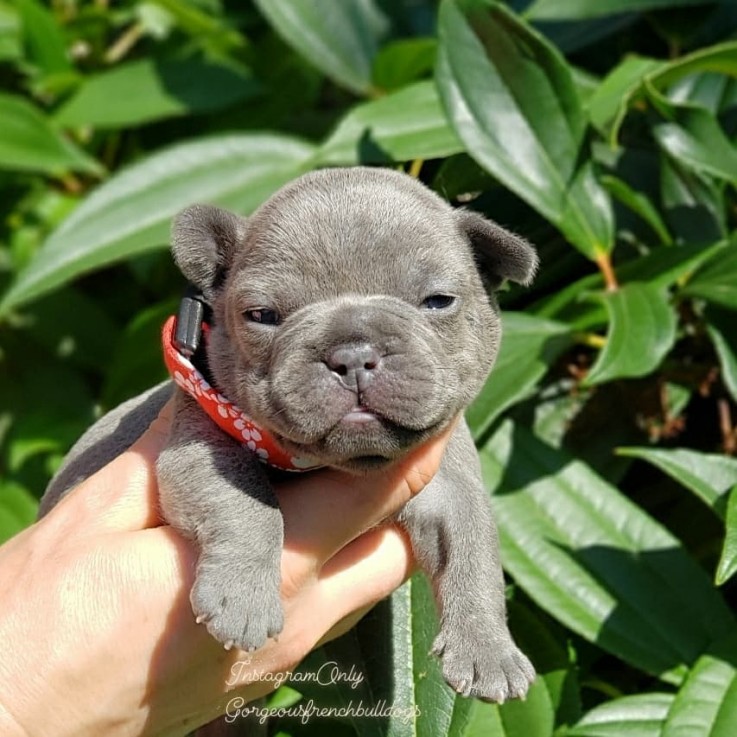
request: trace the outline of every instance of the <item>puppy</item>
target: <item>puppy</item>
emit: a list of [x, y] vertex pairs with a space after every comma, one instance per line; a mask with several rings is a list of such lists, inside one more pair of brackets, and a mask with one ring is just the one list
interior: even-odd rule
[[[185, 349], [170, 357], [176, 382], [156, 387], [107, 414], [79, 441], [48, 488], [41, 507], [42, 515], [66, 492], [133, 443], [174, 391], [175, 411], [169, 442], [157, 463], [161, 509], [167, 521], [199, 547], [199, 558], [191, 600], [194, 615], [225, 647], [258, 648], [281, 631], [280, 570], [284, 523], [270, 484], [270, 462], [286, 467], [328, 466], [354, 473], [370, 473], [400, 459], [408, 450], [442, 431], [474, 399], [493, 365], [502, 338], [497, 304], [488, 293], [506, 279], [528, 285], [538, 262], [531, 246], [478, 214], [453, 208], [411, 177], [389, 170], [357, 167], [323, 170], [304, 175], [281, 189], [247, 219], [210, 206], [194, 205], [178, 215], [173, 226], [173, 256], [181, 271], [200, 292], [210, 311], [202, 373], [186, 374], [192, 362]], [[408, 534], [417, 560], [433, 584], [441, 625], [432, 651], [441, 657], [445, 680], [460, 694], [497, 702], [525, 695], [535, 670], [514, 643], [507, 628], [503, 577], [496, 533], [471, 436], [463, 421], [454, 432], [436, 478], [396, 516]], [[219, 415], [235, 426], [236, 439], [212, 421]], [[211, 406], [210, 416], [197, 401], [205, 393]]]

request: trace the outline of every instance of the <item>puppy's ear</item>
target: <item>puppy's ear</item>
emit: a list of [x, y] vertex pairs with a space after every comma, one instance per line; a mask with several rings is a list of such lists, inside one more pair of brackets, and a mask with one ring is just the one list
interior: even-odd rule
[[456, 212], [461, 228], [472, 244], [478, 264], [491, 289], [498, 287], [505, 278], [526, 286], [531, 283], [535, 275], [539, 262], [536, 252], [532, 246], [522, 238], [513, 234], [475, 212], [460, 210]]
[[175, 262], [185, 277], [208, 297], [222, 282], [232, 261], [236, 248], [245, 235], [247, 220], [225, 210], [210, 205], [194, 205], [187, 208], [175, 217], [172, 228], [172, 251]]

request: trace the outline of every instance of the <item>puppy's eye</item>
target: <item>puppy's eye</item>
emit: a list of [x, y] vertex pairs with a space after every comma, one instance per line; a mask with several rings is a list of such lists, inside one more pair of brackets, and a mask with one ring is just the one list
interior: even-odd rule
[[422, 302], [422, 306], [427, 309], [436, 310], [450, 307], [455, 301], [456, 297], [449, 295], [438, 294], [429, 296]]
[[248, 310], [243, 314], [247, 320], [258, 323], [268, 325], [277, 325], [280, 321], [279, 314], [274, 310], [263, 308], [258, 309]]

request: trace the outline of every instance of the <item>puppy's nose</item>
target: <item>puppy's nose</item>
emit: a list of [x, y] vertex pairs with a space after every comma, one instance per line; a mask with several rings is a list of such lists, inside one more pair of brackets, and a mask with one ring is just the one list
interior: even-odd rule
[[341, 345], [331, 351], [326, 358], [325, 362], [330, 369], [339, 376], [342, 383], [348, 388], [358, 392], [362, 391], [373, 378], [375, 370], [381, 362], [381, 355], [373, 345], [367, 343]]

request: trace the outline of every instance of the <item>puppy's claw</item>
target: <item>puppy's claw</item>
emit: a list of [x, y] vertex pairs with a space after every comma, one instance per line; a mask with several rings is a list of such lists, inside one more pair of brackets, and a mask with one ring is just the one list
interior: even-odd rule
[[227, 651], [231, 650], [234, 644], [234, 640], [230, 639], [223, 643], [223, 648]]

